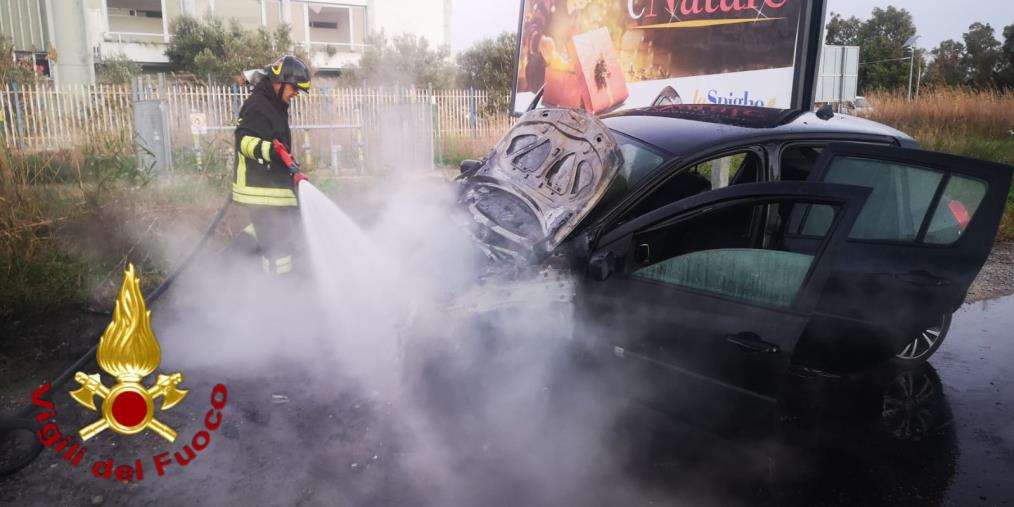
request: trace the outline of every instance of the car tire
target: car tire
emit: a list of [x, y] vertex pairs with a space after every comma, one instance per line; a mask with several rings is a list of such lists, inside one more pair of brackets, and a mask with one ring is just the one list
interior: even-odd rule
[[913, 368], [926, 362], [937, 350], [943, 342], [948, 333], [953, 314], [947, 313], [941, 316], [938, 324], [930, 327], [923, 331], [911, 341], [892, 359], [892, 363], [896, 366], [907, 368]]

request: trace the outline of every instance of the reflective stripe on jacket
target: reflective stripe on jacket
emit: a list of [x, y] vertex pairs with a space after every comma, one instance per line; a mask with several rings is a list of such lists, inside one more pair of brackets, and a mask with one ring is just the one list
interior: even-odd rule
[[270, 80], [264, 79], [257, 84], [241, 108], [235, 135], [236, 164], [232, 189], [232, 197], [234, 201], [247, 204], [273, 206], [297, 206], [297, 200], [292, 188], [292, 180], [286, 167], [272, 153], [272, 140], [277, 139], [291, 148], [291, 136], [288, 124], [288, 106], [279, 99], [272, 86]]

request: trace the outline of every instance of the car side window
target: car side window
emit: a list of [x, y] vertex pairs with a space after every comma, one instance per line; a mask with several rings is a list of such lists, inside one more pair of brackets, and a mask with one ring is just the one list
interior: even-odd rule
[[653, 191], [625, 215], [626, 220], [637, 217], [661, 207], [694, 195], [733, 184], [761, 181], [762, 159], [753, 151], [743, 151], [736, 153], [727, 154], [682, 169]]
[[965, 230], [985, 196], [988, 186], [984, 181], [960, 175], [952, 174], [945, 187], [941, 199], [937, 204], [923, 241], [926, 243], [943, 245], [955, 242]]
[[823, 145], [790, 145], [781, 152], [780, 165], [780, 181], [806, 181], [816, 162], [823, 150]]
[[[802, 286], [815, 258], [811, 255], [793, 252], [774, 246], [763, 247], [749, 220], [742, 219], [763, 212], [768, 204], [740, 203], [709, 210], [682, 221], [650, 229], [635, 235], [635, 261], [644, 267], [635, 268], [631, 276], [639, 279], [716, 295], [743, 302], [776, 307], [790, 307]], [[837, 208], [827, 207], [833, 214]], [[779, 245], [784, 242], [776, 241], [772, 245]]]
[[[849, 239], [915, 242], [922, 226], [933, 206], [932, 214], [925, 235], [920, 241], [924, 243], [944, 245], [952, 243], [959, 238], [978, 209], [987, 191], [987, 182], [957, 174], [948, 175], [940, 170], [888, 161], [849, 157], [841, 157], [833, 159], [823, 181], [871, 187], [873, 191], [849, 234]], [[799, 231], [802, 235], [820, 235], [826, 230], [830, 222], [827, 208], [814, 205], [806, 214]], [[934, 206], [933, 200], [944, 181], [947, 181], [939, 200]]]

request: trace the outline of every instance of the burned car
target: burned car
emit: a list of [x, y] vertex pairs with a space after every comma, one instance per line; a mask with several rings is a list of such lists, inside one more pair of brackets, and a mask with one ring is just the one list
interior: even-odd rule
[[463, 162], [460, 179], [461, 201], [474, 221], [474, 231], [501, 276], [559, 288], [550, 298], [572, 303], [574, 343], [658, 373], [772, 402], [787, 373], [833, 377], [891, 362], [907, 367], [921, 364], [937, 350], [947, 333], [951, 318], [989, 254], [1011, 184], [1012, 167], [921, 150], [912, 138], [892, 128], [861, 118], [742, 106], [664, 105], [596, 117], [578, 110], [538, 109], [527, 112], [483, 160]]

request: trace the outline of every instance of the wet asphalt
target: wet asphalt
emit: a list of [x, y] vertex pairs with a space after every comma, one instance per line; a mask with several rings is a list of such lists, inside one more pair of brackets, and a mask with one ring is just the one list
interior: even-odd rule
[[[413, 453], [388, 404], [374, 396], [304, 383], [300, 377], [267, 374], [256, 382], [230, 377], [216, 379], [229, 385], [230, 398], [221, 429], [211, 434], [212, 446], [186, 468], [174, 467], [166, 477], [156, 478], [148, 465], [146, 481], [125, 484], [93, 478], [84, 468], [73, 469], [47, 451], [17, 475], [0, 480], [0, 505], [31, 505], [243, 504], [255, 505], [825, 505], [1014, 505], [1014, 296], [967, 304], [955, 314], [950, 333], [930, 364], [916, 370], [879, 372], [875, 379], [835, 379], [816, 403], [781, 413], [770, 427], [736, 436], [718, 433], [703, 425], [634, 402], [607, 433], [609, 454], [599, 455], [635, 494], [615, 494], [616, 480], [588, 480], [546, 496], [537, 491], [547, 483], [501, 473], [502, 457], [473, 450], [465, 480], [478, 486], [468, 497], [432, 495], [440, 487], [411, 464]], [[128, 439], [104, 433], [90, 444], [92, 455], [148, 458], [169, 446], [151, 434]], [[212, 386], [201, 381], [202, 372], [192, 374], [192, 409], [166, 412], [165, 421], [186, 437], [199, 430]], [[77, 428], [94, 418], [65, 400], [57, 405], [61, 428]], [[556, 470], [562, 477], [587, 463], [560, 463]], [[272, 394], [280, 389], [285, 399]]]
[[637, 417], [641, 438], [641, 460], [633, 460], [632, 472], [645, 486], [650, 502], [719, 505], [1014, 505], [1014, 296], [966, 304], [955, 315], [949, 335], [928, 364], [911, 372], [881, 371], [875, 380], [835, 379], [818, 405], [801, 407], [758, 435], [742, 438], [715, 435], [698, 423], [688, 424], [669, 414]]
[[940, 477], [940, 481], [949, 483], [943, 498], [945, 503], [957, 505], [1014, 505], [1014, 296], [965, 305], [955, 316], [952, 332], [932, 360], [942, 381], [953, 415], [958, 450], [953, 477]]

